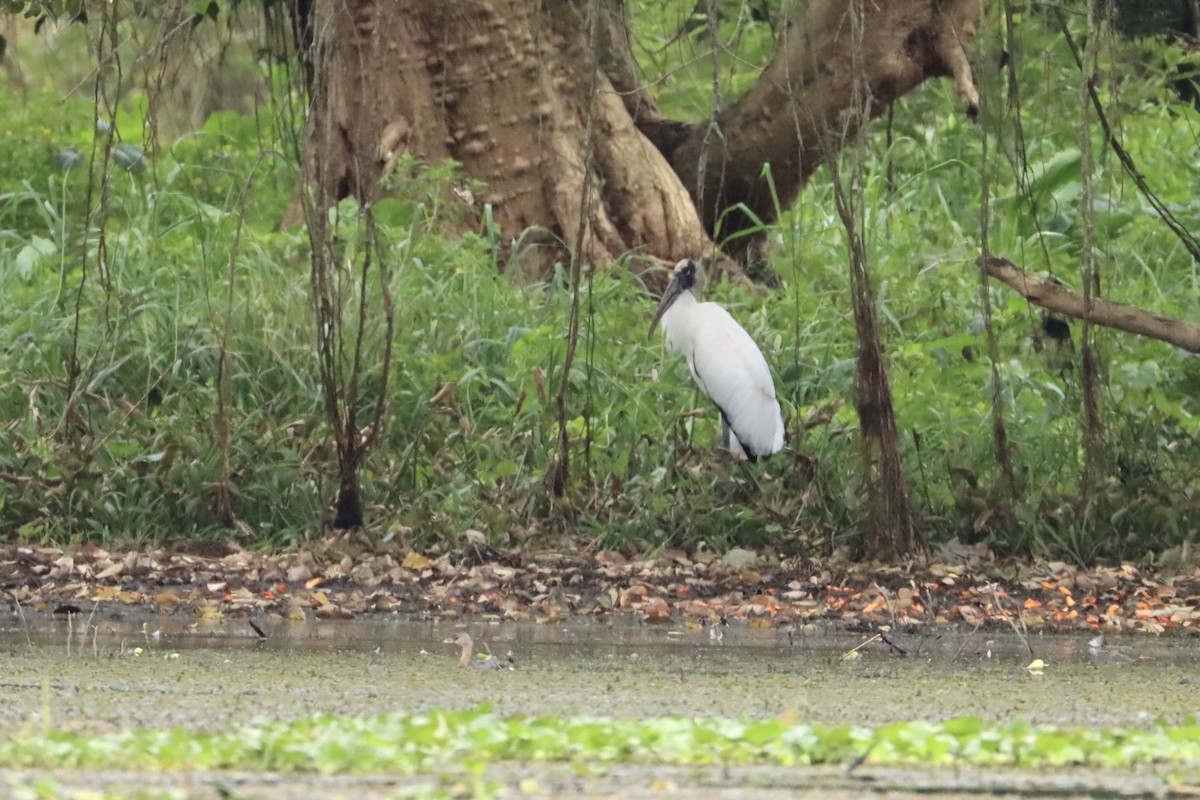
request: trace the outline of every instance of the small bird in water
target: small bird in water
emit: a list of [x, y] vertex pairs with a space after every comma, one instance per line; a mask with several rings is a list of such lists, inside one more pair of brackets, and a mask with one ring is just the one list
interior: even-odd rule
[[465, 632], [460, 632], [456, 637], [444, 639], [444, 644], [453, 644], [461, 647], [460, 664], [463, 668], [489, 670], [512, 670], [511, 655], [508, 660], [501, 660], [493, 657], [477, 658], [473, 657], [474, 644], [471, 636]]
[[1101, 634], [1094, 637], [1088, 642], [1089, 656], [1091, 660], [1097, 663], [1130, 663], [1135, 660], [1127, 655], [1118, 651], [1108, 649], [1105, 645], [1105, 637]]
[[709, 302], [698, 302], [696, 295], [701, 282], [698, 265], [691, 258], [678, 263], [650, 326], [649, 336], [660, 323], [670, 347], [683, 353], [696, 383], [716, 404], [721, 413], [723, 424], [722, 444], [735, 456], [753, 462], [781, 450], [785, 442], [785, 429], [771, 374], [765, 358], [751, 337], [722, 306]]

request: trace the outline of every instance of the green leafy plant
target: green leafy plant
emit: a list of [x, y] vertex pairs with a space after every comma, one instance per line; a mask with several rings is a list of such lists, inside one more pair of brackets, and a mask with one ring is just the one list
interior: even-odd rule
[[640, 720], [596, 717], [500, 717], [484, 707], [461, 711], [433, 711], [416, 715], [382, 715], [364, 719], [328, 716], [285, 722], [258, 722], [222, 733], [199, 733], [183, 730], [133, 730], [98, 736], [62, 732], [0, 739], [0, 762], [11, 768], [98, 768], [116, 760], [145, 770], [223, 770], [355, 774], [380, 772], [419, 775], [457, 765], [469, 766], [500, 762], [557, 762], [612, 764], [775, 764], [785, 766], [868, 762], [874, 765], [908, 764], [1038, 768], [1072, 765], [1114, 769], [1149, 764], [1194, 764], [1200, 757], [1200, 728], [1193, 722], [1177, 726], [1103, 730], [1032, 725], [1022, 720], [996, 725], [974, 718], [897, 723], [873, 729], [859, 726], [823, 726], [777, 720], [666, 717]]

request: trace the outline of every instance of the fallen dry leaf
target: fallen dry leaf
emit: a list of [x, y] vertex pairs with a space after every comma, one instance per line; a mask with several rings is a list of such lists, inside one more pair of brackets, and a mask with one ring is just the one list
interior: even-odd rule
[[401, 565], [404, 568], [412, 570], [422, 570], [429, 569], [432, 565], [432, 560], [422, 555], [415, 552], [409, 552], [405, 557]]

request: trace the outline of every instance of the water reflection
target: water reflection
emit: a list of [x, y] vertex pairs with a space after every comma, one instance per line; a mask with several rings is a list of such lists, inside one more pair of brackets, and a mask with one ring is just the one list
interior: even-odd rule
[[[802, 629], [792, 633], [734, 623], [722, 628], [719, 640], [705, 627], [639, 625], [629, 619], [584, 619], [549, 625], [375, 617], [350, 621], [254, 619], [268, 637], [262, 640], [243, 617], [199, 621], [179, 615], [129, 615], [99, 622], [26, 612], [25, 624], [11, 622], [0, 636], [0, 725], [30, 725], [48, 706], [56, 719], [70, 719], [87, 726], [183, 726], [207, 730], [257, 716], [288, 718], [326, 713], [359, 715], [491, 704], [499, 713], [628, 716], [664, 715], [779, 716], [822, 723], [884, 724], [898, 720], [976, 715], [999, 721], [1016, 717], [1056, 724], [1146, 724], [1159, 716], [1176, 721], [1197, 708], [1200, 690], [1195, 684], [1198, 642], [1183, 638], [1111, 637], [1104, 647], [1136, 657], [1133, 663], [1096, 663], [1086, 635], [1032, 635], [1027, 644], [1009, 631], [892, 635], [892, 642], [909, 655], [865, 635]], [[516, 668], [511, 671], [461, 670], [460, 649], [443, 641], [468, 632], [479, 649], [501, 656], [512, 650]], [[1030, 648], [1049, 665], [1039, 676], [1026, 673]]]
[[1192, 665], [1200, 661], [1200, 642], [1188, 638], [1132, 634], [1122, 637], [1032, 633], [1023, 638], [1010, 631], [964, 633], [941, 630], [903, 634], [857, 634], [820, 627], [790, 631], [734, 623], [717, 628], [676, 625], [642, 625], [629, 618], [577, 619], [550, 625], [444, 620], [415, 621], [398, 616], [379, 616], [348, 620], [289, 620], [276, 617], [227, 616], [216, 619], [194, 619], [186, 616], [131, 613], [100, 619], [83, 612], [72, 616], [25, 611], [23, 621], [15, 618], [0, 630], [0, 649], [11, 651], [27, 641], [41, 646], [64, 645], [71, 634], [74, 649], [117, 645], [185, 649], [243, 649], [304, 652], [345, 651], [380, 653], [414, 653], [445, 650], [443, 640], [465, 630], [487, 650], [502, 653], [511, 650], [523, 657], [700, 657], [719, 661], [752, 658], [763, 661], [802, 659], [841, 660], [850, 652], [867, 661], [913, 660], [965, 664], [978, 662], [1025, 663], [1036, 656], [1050, 663], [1135, 663], [1143, 660]]

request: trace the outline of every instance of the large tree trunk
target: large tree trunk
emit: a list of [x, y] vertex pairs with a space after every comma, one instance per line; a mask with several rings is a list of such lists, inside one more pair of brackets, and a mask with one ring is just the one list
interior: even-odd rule
[[[316, 80], [330, 92], [330, 117], [311, 120], [309, 147], [316, 146], [333, 194], [319, 203], [353, 195], [368, 199], [379, 176], [406, 150], [433, 164], [449, 156], [488, 187], [475, 203], [490, 203], [505, 236], [521, 244], [515, 256], [523, 268], [543, 274], [580, 242], [579, 258], [601, 264], [630, 253], [666, 263], [707, 253], [718, 218], [725, 209], [742, 202], [762, 220], [774, 221], [775, 207], [761, 174], [769, 162], [780, 201], [788, 205], [825, 156], [820, 143], [832, 127], [844, 134], [929, 77], [953, 73], [971, 112], [977, 102], [963, 46], [979, 13], [978, 0], [810, 0], [780, 36], [776, 56], [752, 90], [711, 126], [665, 119], [636, 76], [621, 0], [378, 0], [317, 0], [313, 28], [324, 54]], [[860, 14], [863, 33], [857, 46], [850, 40], [849, 13]], [[726, 216], [723, 235], [747, 226], [748, 216]], [[856, 81], [852, 61], [867, 65]]]
[[[313, 127], [332, 126], [338, 135], [322, 137], [329, 145], [320, 158], [337, 196], [368, 196], [376, 180], [406, 150], [431, 163], [453, 157], [466, 175], [487, 184], [475, 203], [490, 203], [506, 237], [520, 240], [520, 251], [512, 254], [525, 268], [544, 274], [580, 240], [580, 257], [590, 263], [606, 263], [633, 252], [672, 261], [703, 253], [709, 245], [687, 192], [662, 155], [638, 130], [607, 76], [600, 68], [588, 34], [606, 37], [610, 10], [588, 2], [511, 0], [407, 0], [402, 4], [372, 0], [318, 1], [316, 26], [329, 70], [318, 78], [332, 94], [333, 119], [315, 120]], [[594, 189], [584, 196], [585, 178]], [[587, 148], [589, 120], [594, 128]]]

